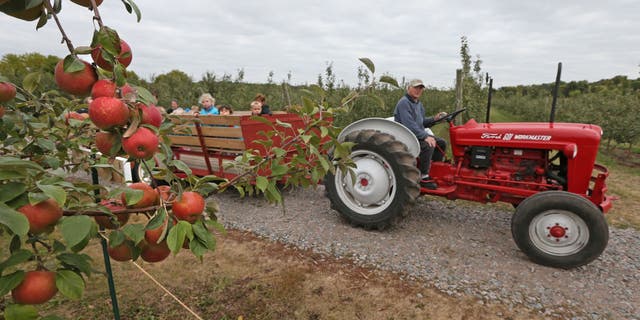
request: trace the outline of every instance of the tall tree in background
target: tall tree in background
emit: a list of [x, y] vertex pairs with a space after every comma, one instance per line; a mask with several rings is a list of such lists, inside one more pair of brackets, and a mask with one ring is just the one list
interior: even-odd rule
[[183, 72], [178, 70], [173, 70], [167, 73], [152, 78], [151, 91], [155, 93], [157, 97], [159, 105], [164, 106], [169, 106], [172, 99], [176, 99], [180, 105], [192, 105], [197, 99], [193, 90], [194, 83], [190, 76]]
[[476, 59], [474, 62], [471, 57], [468, 40], [466, 36], [461, 36], [461, 42], [460, 53], [463, 76], [463, 105], [467, 110], [467, 114], [472, 118], [480, 119], [483, 111], [483, 105], [486, 94], [482, 87], [483, 81], [481, 66], [482, 62], [479, 55], [476, 55]]

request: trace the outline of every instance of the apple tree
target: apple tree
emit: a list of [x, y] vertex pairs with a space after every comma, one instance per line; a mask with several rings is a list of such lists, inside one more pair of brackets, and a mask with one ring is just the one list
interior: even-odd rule
[[[331, 109], [307, 97], [296, 109], [306, 126], [295, 135], [283, 137], [283, 145], [275, 146], [269, 142], [288, 128], [286, 123], [268, 123], [272, 128], [261, 143], [268, 152], [267, 158], [249, 150], [237, 158], [236, 165], [246, 170], [232, 181], [212, 176], [195, 177], [183, 162], [174, 159], [166, 134], [175, 129], [175, 121], [166, 121], [155, 104], [155, 98], [147, 89], [127, 84], [127, 67], [134, 57], [131, 44], [120, 38], [116, 30], [104, 24], [98, 8], [103, 0], [71, 0], [74, 4], [55, 0], [0, 0], [0, 11], [17, 19], [37, 21], [36, 29], [54, 21], [70, 54], [57, 62], [53, 76], [58, 90], [40, 91], [41, 79], [52, 77], [38, 71], [26, 75], [20, 83], [12, 83], [0, 74], [0, 240], [0, 298], [5, 299], [11, 292], [12, 302], [2, 304], [4, 319], [36, 319], [39, 315], [35, 305], [46, 302], [59, 293], [71, 299], [81, 299], [85, 285], [85, 279], [93, 273], [92, 258], [83, 251], [94, 238], [108, 239], [108, 252], [113, 260], [158, 262], [185, 248], [201, 259], [206, 252], [215, 249], [213, 229], [223, 230], [215, 218], [216, 204], [206, 197], [210, 194], [234, 187], [244, 194], [262, 194], [270, 201], [283, 202], [276, 182], [287, 176], [287, 185], [312, 186], [337, 165], [347, 170], [348, 160], [334, 161], [329, 157], [330, 152], [337, 158], [347, 159], [349, 144], [338, 144], [335, 139], [339, 130], [331, 125]], [[114, 157], [123, 157], [145, 168], [152, 177], [151, 183], [137, 182], [127, 186], [102, 184], [81, 179], [84, 173], [94, 170], [108, 170], [121, 174], [114, 165]], [[96, 21], [93, 37], [87, 45], [73, 46], [57, 14], [67, 5], [82, 5], [93, 12], [86, 17]], [[126, 10], [140, 20], [141, 14], [133, 0], [121, 0]], [[352, 92], [342, 103], [347, 106], [359, 95]], [[188, 174], [181, 180], [173, 173], [178, 170]], [[131, 223], [131, 214], [143, 218]], [[285, 152], [285, 148], [296, 149], [295, 154]]]

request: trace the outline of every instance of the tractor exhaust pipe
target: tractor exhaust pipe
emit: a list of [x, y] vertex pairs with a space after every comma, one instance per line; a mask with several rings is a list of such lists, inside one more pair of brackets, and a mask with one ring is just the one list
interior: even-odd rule
[[562, 63], [560, 61], [558, 64], [556, 79], [553, 93], [553, 97], [551, 111], [549, 123], [554, 123], [555, 119], [556, 106], [558, 93], [559, 89], [561, 74], [562, 67]]
[[[489, 77], [488, 99], [487, 103], [486, 122], [487, 124], [490, 123], [490, 115], [492, 96], [492, 91], [493, 79]], [[488, 78], [488, 73], [487, 76]]]

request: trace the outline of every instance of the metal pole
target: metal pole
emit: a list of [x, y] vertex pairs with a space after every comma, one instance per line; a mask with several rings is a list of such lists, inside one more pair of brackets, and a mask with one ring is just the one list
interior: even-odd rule
[[550, 123], [554, 123], [555, 119], [555, 115], [557, 99], [559, 88], [561, 73], [562, 68], [562, 64], [560, 61], [558, 64], [556, 79], [553, 94], [552, 106], [551, 110], [550, 119]]
[[[114, 280], [110, 262], [110, 258], [108, 254], [108, 244], [104, 237], [100, 237], [103, 255], [104, 265], [105, 263], [105, 269], [107, 276], [109, 291], [112, 303], [112, 308], [115, 320], [120, 320], [120, 316], [118, 303], [116, 293]], [[92, 183], [95, 185], [99, 185], [99, 180], [98, 176], [97, 169], [92, 167], [91, 169]], [[99, 194], [99, 190], [95, 189], [94, 193], [96, 196], [96, 202], [100, 202]], [[102, 231], [105, 229], [101, 226], [100, 229]]]

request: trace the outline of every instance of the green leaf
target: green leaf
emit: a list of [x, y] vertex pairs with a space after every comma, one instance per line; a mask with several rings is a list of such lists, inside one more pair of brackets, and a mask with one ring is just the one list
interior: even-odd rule
[[22, 84], [24, 89], [31, 93], [35, 91], [40, 83], [41, 82], [42, 74], [41, 72], [34, 72], [27, 74], [23, 79]]
[[187, 238], [193, 239], [193, 234], [192, 225], [188, 222], [181, 220], [170, 230], [166, 238], [167, 244], [173, 254], [178, 252], [184, 243], [185, 239]]
[[191, 175], [192, 173], [192, 171], [183, 161], [179, 160], [173, 160], [169, 162], [170, 167], [171, 166], [174, 166], [179, 170], [187, 174], [187, 175]]
[[331, 166], [331, 165], [327, 159], [323, 156], [322, 155], [319, 159], [320, 162], [322, 166], [326, 173], [327, 172], [330, 170]]
[[138, 86], [132, 86], [135, 91], [136, 91], [138, 96], [138, 100], [146, 105], [157, 104], [157, 100], [154, 95], [149, 92], [146, 88]]
[[23, 170], [27, 170], [32, 169], [30, 170], [44, 171], [44, 169], [40, 166], [34, 162], [27, 160], [10, 157], [0, 157], [0, 171], [7, 170], [16, 170], [18, 171]]
[[313, 110], [315, 107], [315, 103], [310, 99], [306, 97], [303, 97], [303, 107], [302, 111], [306, 114], [310, 114]]
[[62, 206], [66, 203], [67, 193], [63, 188], [57, 186], [49, 185], [45, 185], [37, 183], [38, 188], [46, 195], [50, 198], [52, 198], [61, 206]]
[[68, 55], [64, 58], [63, 65], [63, 69], [65, 73], [73, 73], [78, 72], [84, 70], [85, 66], [85, 65], [80, 59], [73, 55]]
[[279, 191], [275, 185], [275, 182], [271, 182], [273, 183], [270, 183], [267, 189], [266, 194], [267, 198], [273, 201], [273, 202], [280, 203], [282, 202], [282, 197]]
[[271, 174], [274, 176], [280, 176], [286, 174], [288, 171], [288, 167], [286, 166], [275, 163], [273, 163], [271, 167]]
[[124, 3], [126, 9], [130, 14], [132, 11], [132, 9], [135, 13], [137, 18], [137, 22], [140, 22], [141, 18], [141, 13], [139, 9], [133, 0], [122, 0], [123, 4]]
[[323, 138], [327, 136], [328, 134], [328, 128], [324, 127], [326, 126], [321, 126], [320, 129], [321, 133], [321, 137]]
[[56, 150], [56, 146], [54, 142], [51, 140], [43, 138], [37, 138], [36, 140], [36, 144], [40, 147], [46, 151], [54, 151]]
[[397, 88], [401, 87], [400, 86], [397, 81], [397, 80], [389, 76], [385, 75], [383, 76], [381, 76], [379, 82], [386, 83], [393, 86]]
[[0, 264], [0, 274], [2, 274], [4, 270], [5, 269], [19, 264], [28, 261], [33, 255], [30, 251], [22, 249], [15, 251], [9, 258], [8, 258]]
[[7, 202], [12, 200], [24, 193], [28, 189], [24, 183], [16, 182], [8, 182], [8, 183], [0, 185], [0, 202]]
[[73, 247], [79, 244], [89, 237], [94, 226], [93, 221], [90, 217], [83, 215], [78, 216], [73, 216], [64, 218], [60, 224], [60, 230], [65, 241], [68, 247]]
[[156, 229], [164, 224], [165, 221], [167, 216], [167, 212], [165, 208], [164, 207], [160, 207], [157, 211], [157, 212], [144, 228], [146, 230], [151, 230]]
[[4, 320], [36, 320], [39, 316], [37, 308], [35, 306], [31, 305], [9, 304], [4, 311]]
[[31, 205], [35, 205], [43, 201], [50, 199], [51, 198], [47, 195], [43, 193], [35, 192], [29, 192], [28, 195], [29, 202]]
[[126, 237], [123, 231], [119, 230], [115, 230], [110, 233], [108, 237], [108, 241], [109, 247], [113, 248], [118, 246], [123, 243], [126, 239]]
[[113, 57], [117, 56], [120, 52], [120, 39], [117, 31], [106, 26], [102, 26], [98, 32], [97, 37], [98, 44], [102, 50], [102, 57], [108, 61], [112, 63], [113, 61]]
[[47, 24], [48, 18], [47, 10], [43, 9], [40, 16], [36, 26], [36, 30], [37, 30]]
[[144, 239], [145, 231], [144, 233], [145, 228], [144, 225], [140, 224], [126, 224], [122, 229], [122, 230], [126, 236], [130, 239], [136, 244], [143, 240]]
[[375, 73], [375, 66], [373, 62], [368, 58], [364, 57], [360, 58], [359, 59], [368, 69], [372, 74]]
[[310, 135], [302, 135], [300, 136], [306, 145], [307, 144], [308, 144], [310, 140], [313, 137]]
[[269, 182], [267, 178], [262, 176], [258, 176], [257, 178], [256, 176], [256, 186], [259, 190], [263, 192], [265, 191], [267, 187]]
[[278, 126], [286, 128], [292, 128], [292, 125], [289, 123], [283, 122], [278, 119], [276, 119], [276, 122]]
[[82, 277], [78, 274], [70, 270], [58, 270], [56, 273], [56, 286], [62, 294], [68, 298], [73, 300], [77, 300], [81, 298], [85, 287], [85, 283]]
[[20, 284], [23, 280], [25, 276], [25, 272], [22, 270], [18, 270], [10, 274], [0, 277], [0, 297], [5, 295]]
[[74, 53], [77, 54], [89, 54], [92, 52], [92, 48], [89, 46], [79, 46], [75, 48], [74, 49]]
[[283, 157], [286, 153], [286, 151], [284, 149], [276, 147], [277, 148], [273, 148], [272, 151], [277, 157]]
[[85, 254], [71, 253], [62, 253], [55, 257], [67, 267], [72, 267], [77, 269], [81, 272], [86, 274], [86, 275], [90, 276], [92, 271], [92, 267], [91, 263], [92, 261], [91, 257]]
[[20, 180], [25, 178], [29, 176], [28, 172], [23, 172], [25, 171], [20, 172], [16, 171], [0, 171], [0, 180]]
[[21, 237], [25, 237], [29, 229], [29, 223], [25, 215], [11, 208], [4, 203], [0, 203], [0, 224], [7, 226], [13, 233]]
[[142, 190], [133, 189], [129, 188], [125, 188], [124, 191], [127, 206], [133, 205], [137, 203], [142, 199], [144, 195], [144, 191]]

